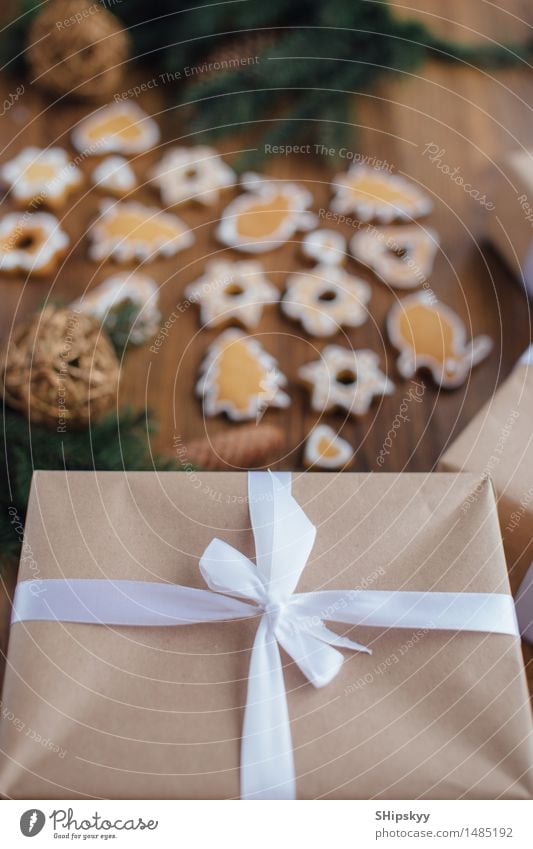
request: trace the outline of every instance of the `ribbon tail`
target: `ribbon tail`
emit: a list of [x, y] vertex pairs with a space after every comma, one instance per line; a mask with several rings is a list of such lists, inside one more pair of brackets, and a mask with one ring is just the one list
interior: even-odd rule
[[267, 618], [263, 616], [258, 628], [252, 652], [248, 683], [247, 701], [245, 709], [241, 749], [241, 799], [296, 799], [296, 782], [289, 714], [280, 654], [277, 642], [268, 624]]

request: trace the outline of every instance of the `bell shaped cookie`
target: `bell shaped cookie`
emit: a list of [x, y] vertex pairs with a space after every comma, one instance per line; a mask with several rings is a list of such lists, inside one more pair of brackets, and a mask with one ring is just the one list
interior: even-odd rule
[[412, 378], [418, 369], [424, 368], [429, 370], [436, 383], [443, 388], [455, 388], [464, 383], [472, 367], [488, 356], [493, 346], [492, 340], [487, 336], [478, 336], [467, 342], [465, 326], [456, 313], [447, 306], [437, 301], [432, 293], [425, 291], [407, 297], [399, 301], [391, 308], [387, 320], [387, 327], [390, 340], [400, 353], [397, 363], [398, 372], [405, 378]]

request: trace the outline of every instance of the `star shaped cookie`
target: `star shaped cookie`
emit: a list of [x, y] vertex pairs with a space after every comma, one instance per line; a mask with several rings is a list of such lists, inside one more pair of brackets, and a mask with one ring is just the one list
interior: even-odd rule
[[279, 291], [265, 276], [263, 267], [259, 262], [253, 261], [232, 262], [224, 260], [213, 260], [206, 265], [205, 274], [186, 288], [185, 294], [188, 299], [199, 303], [201, 323], [205, 325], [218, 326], [235, 320], [248, 329], [254, 329], [259, 323], [265, 306], [279, 301]]
[[322, 352], [321, 359], [304, 365], [298, 370], [298, 375], [310, 388], [312, 409], [320, 412], [340, 408], [355, 416], [366, 414], [374, 397], [393, 393], [395, 386], [379, 368], [379, 356], [371, 350], [351, 350], [335, 345], [327, 345]]

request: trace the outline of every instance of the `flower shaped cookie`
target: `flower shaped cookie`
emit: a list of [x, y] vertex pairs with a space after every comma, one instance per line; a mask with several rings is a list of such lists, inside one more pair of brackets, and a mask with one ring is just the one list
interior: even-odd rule
[[89, 255], [95, 262], [111, 258], [118, 262], [145, 261], [152, 260], [159, 256], [169, 257], [190, 246], [194, 241], [193, 234], [177, 216], [133, 201], [114, 202], [104, 201], [101, 205], [101, 214], [89, 231], [90, 244]]
[[368, 316], [366, 307], [371, 297], [371, 287], [364, 281], [349, 274], [343, 269], [333, 265], [322, 264], [315, 267], [309, 271], [290, 274], [286, 282], [286, 290], [281, 303], [282, 310], [288, 317], [300, 321], [304, 329], [312, 336], [321, 337], [333, 336], [342, 327], [357, 327], [363, 324]]
[[69, 244], [69, 237], [60, 227], [59, 221], [54, 215], [43, 212], [19, 214], [15, 213], [9, 214], [0, 220], [0, 272], [15, 274], [21, 272], [36, 276], [46, 276], [54, 272], [59, 262], [66, 252]]
[[394, 220], [410, 220], [428, 214], [432, 208], [432, 203], [428, 196], [414, 184], [400, 176], [358, 164], [353, 164], [346, 173], [338, 174], [331, 183], [336, 193], [331, 203], [331, 210], [340, 213], [353, 213], [362, 221], [377, 221], [388, 223]]
[[311, 405], [313, 409], [320, 412], [340, 408], [355, 416], [365, 414], [368, 410], [374, 397], [393, 393], [394, 385], [379, 368], [379, 358], [376, 353], [370, 350], [351, 350], [335, 345], [328, 345], [323, 350], [320, 360], [306, 364], [299, 369], [298, 375], [311, 389]]
[[41, 204], [53, 210], [58, 210], [64, 206], [69, 194], [83, 182], [83, 176], [80, 170], [70, 161], [66, 151], [58, 147], [43, 149], [36, 147], [26, 147], [16, 157], [0, 167], [0, 178], [4, 186], [8, 187], [17, 205], [22, 206]]
[[200, 315], [202, 324], [214, 326], [229, 322], [234, 319], [248, 329], [253, 329], [258, 325], [265, 305], [279, 301], [279, 290], [266, 278], [262, 265], [255, 261], [232, 262], [224, 260], [213, 260], [207, 264], [204, 275], [188, 286], [185, 292], [186, 297], [200, 304]]
[[236, 175], [230, 166], [226, 164], [215, 149], [207, 146], [189, 147], [179, 147], [169, 150], [151, 172], [151, 182], [159, 188], [162, 200], [166, 207], [190, 201], [207, 206], [214, 204], [219, 199], [220, 190], [236, 184]]

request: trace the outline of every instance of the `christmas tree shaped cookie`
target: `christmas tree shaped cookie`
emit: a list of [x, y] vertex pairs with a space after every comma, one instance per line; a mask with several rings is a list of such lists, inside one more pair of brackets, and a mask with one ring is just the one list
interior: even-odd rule
[[376, 221], [387, 223], [397, 220], [410, 220], [428, 214], [432, 207], [429, 197], [414, 184], [402, 177], [375, 168], [354, 164], [347, 172], [337, 175], [332, 182], [335, 195], [331, 203], [331, 210], [340, 213], [352, 213], [361, 221]]
[[395, 288], [411, 289], [420, 286], [430, 276], [439, 243], [438, 236], [434, 230], [413, 225], [407, 226], [371, 227], [355, 234], [350, 243], [351, 252], [358, 261], [370, 267], [385, 283]]
[[486, 336], [479, 336], [467, 342], [465, 326], [458, 316], [450, 308], [436, 300], [432, 293], [426, 291], [408, 296], [394, 305], [388, 315], [387, 328], [392, 344], [401, 352], [397, 362], [397, 369], [404, 378], [411, 378], [419, 368], [429, 369], [436, 383], [444, 388], [454, 388], [464, 383], [472, 367], [488, 356], [492, 348], [492, 340]]
[[278, 247], [293, 237], [297, 231], [310, 229], [316, 225], [316, 216], [308, 211], [313, 201], [312, 194], [296, 183], [268, 178], [252, 173], [248, 173], [242, 176], [241, 184], [248, 191], [231, 202], [223, 213], [217, 233], [218, 239], [224, 244], [244, 252], [257, 253], [265, 252]]
[[201, 367], [201, 376], [196, 388], [198, 394], [203, 400], [203, 408], [205, 416], [214, 416], [223, 412], [234, 421], [253, 419], [259, 420], [268, 407], [287, 407], [290, 403], [290, 398], [281, 388], [288, 382], [278, 368], [277, 361], [265, 351], [259, 342], [237, 329], [232, 328], [225, 331], [213, 342]]

